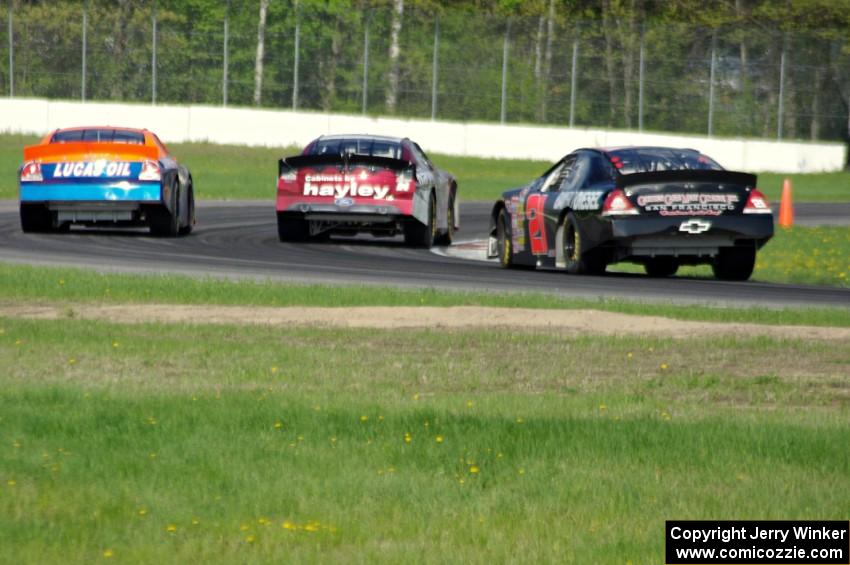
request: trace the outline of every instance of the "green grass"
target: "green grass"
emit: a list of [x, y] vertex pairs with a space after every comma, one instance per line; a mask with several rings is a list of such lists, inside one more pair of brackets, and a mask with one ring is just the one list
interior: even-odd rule
[[111, 303], [163, 303], [274, 306], [316, 306], [329, 307], [352, 306], [480, 306], [570, 309], [592, 309], [633, 314], [665, 316], [676, 319], [767, 324], [810, 325], [845, 327], [850, 326], [850, 308], [741, 308], [629, 301], [614, 299], [576, 299], [541, 293], [500, 293], [449, 291], [430, 289], [415, 290], [386, 287], [293, 284], [270, 281], [242, 280], [237, 281], [172, 275], [146, 275], [102, 273], [73, 268], [41, 267], [0, 263], [0, 303], [34, 303], [69, 304], [90, 302]]
[[[297, 152], [299, 148], [255, 148], [204, 143], [170, 144], [175, 155], [191, 169], [194, 178], [198, 197], [202, 199], [274, 199], [277, 159]], [[504, 190], [520, 186], [542, 174], [551, 165], [544, 161], [522, 160], [501, 160], [451, 156], [434, 153], [432, 157], [436, 165], [453, 173], [457, 178], [461, 196], [465, 200], [496, 200]], [[792, 179], [795, 201], [850, 202], [850, 172], [846, 172], [794, 175], [760, 174], [759, 186], [771, 200], [778, 201], [783, 180], [786, 176]], [[23, 146], [37, 141], [36, 136], [0, 135], [0, 170], [5, 171], [0, 177], [0, 198], [17, 198], [17, 186], [14, 173], [21, 164]]]
[[489, 562], [662, 563], [664, 519], [812, 519], [842, 515], [850, 504], [850, 429], [850, 344], [746, 339], [579, 338], [538, 333], [288, 329], [170, 325], [120, 325], [72, 320], [30, 321], [4, 319], [0, 330], [0, 562], [93, 562], [108, 552], [120, 562]]
[[[777, 229], [775, 236], [758, 254], [753, 280], [785, 283], [826, 285], [850, 288], [850, 227], [794, 227], [789, 229]], [[714, 278], [709, 265], [687, 266], [680, 268], [677, 275], [705, 278]], [[608, 268], [612, 271], [641, 273], [645, 270], [639, 265], [621, 263]]]

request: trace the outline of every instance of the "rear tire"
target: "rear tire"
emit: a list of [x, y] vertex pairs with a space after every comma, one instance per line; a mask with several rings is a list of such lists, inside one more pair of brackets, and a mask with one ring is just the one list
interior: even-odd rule
[[746, 246], [741, 245], [734, 247], [720, 248], [719, 253], [712, 264], [712, 269], [715, 277], [721, 280], [738, 281], [744, 281], [749, 279], [754, 269], [756, 258], [756, 251], [755, 246], [750, 245]]
[[149, 217], [149, 228], [152, 235], [159, 237], [174, 237], [178, 235], [179, 231], [179, 215], [178, 211], [179, 195], [179, 188], [172, 184], [171, 207], [164, 205], [155, 206], [150, 210]]
[[428, 219], [428, 223], [424, 224], [412, 218], [407, 222], [403, 226], [405, 243], [410, 246], [429, 249], [435, 244], [436, 230], [436, 205], [433, 193], [429, 200]]
[[20, 204], [20, 214], [21, 228], [24, 233], [44, 233], [53, 231], [53, 227], [51, 214], [45, 205], [37, 204]]
[[607, 266], [607, 261], [601, 250], [597, 249], [589, 251], [584, 251], [584, 243], [575, 215], [570, 211], [564, 219], [563, 229], [564, 247], [563, 251], [566, 271], [572, 274], [584, 274], [601, 275], [605, 273]]
[[295, 217], [286, 215], [282, 213], [277, 213], [277, 225], [279, 241], [284, 242], [299, 242], [306, 241], [309, 237], [309, 226], [307, 221], [302, 218]]
[[455, 218], [455, 200], [453, 195], [450, 197], [447, 212], [447, 228], [445, 232], [436, 237], [435, 242], [436, 245], [445, 246], [450, 246], [453, 242]]
[[193, 187], [191, 184], [188, 189], [187, 200], [187, 212], [186, 225], [179, 228], [179, 234], [184, 236], [192, 233], [195, 222], [195, 205]]
[[500, 265], [504, 268], [515, 268], [516, 266], [513, 260], [511, 232], [509, 216], [506, 210], [503, 207], [498, 214], [496, 224], [497, 238], [498, 254]]
[[679, 262], [675, 257], [667, 256], [660, 256], [647, 259], [644, 263], [644, 267], [647, 275], [656, 278], [664, 278], [672, 276], [676, 273], [679, 267]]

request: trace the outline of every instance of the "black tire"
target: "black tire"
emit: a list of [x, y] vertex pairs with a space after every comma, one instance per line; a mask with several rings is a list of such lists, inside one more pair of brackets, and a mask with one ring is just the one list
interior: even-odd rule
[[599, 250], [585, 251], [583, 240], [577, 221], [573, 213], [569, 212], [565, 217], [563, 223], [563, 250], [566, 272], [573, 274], [590, 274], [599, 275], [604, 274], [607, 267], [607, 262], [603, 253]]
[[447, 230], [435, 238], [435, 244], [442, 246], [449, 246], [453, 243], [455, 216], [455, 202], [454, 195], [450, 195], [447, 212]]
[[500, 265], [504, 268], [515, 268], [516, 266], [513, 260], [511, 232], [510, 220], [507, 212], [503, 207], [498, 214], [496, 222], [497, 242], [498, 254]]
[[45, 205], [37, 204], [20, 204], [20, 218], [22, 231], [26, 233], [44, 233], [53, 231], [53, 227], [51, 214]]
[[179, 187], [172, 185], [171, 196], [171, 205], [170, 209], [165, 205], [156, 206], [150, 209], [149, 214], [149, 229], [151, 234], [158, 237], [176, 237], [179, 232]]
[[436, 204], [433, 193], [429, 199], [428, 220], [428, 224], [423, 224], [417, 220], [412, 218], [404, 224], [404, 239], [406, 244], [410, 246], [429, 249], [434, 245], [436, 234]]
[[754, 269], [756, 258], [756, 249], [754, 245], [741, 246], [721, 248], [712, 265], [712, 269], [715, 277], [721, 280], [738, 281], [744, 281], [749, 279]]
[[645, 260], [644, 267], [647, 275], [656, 278], [663, 278], [675, 275], [679, 267], [679, 263], [677, 258], [669, 256], [661, 256], [657, 257], [653, 257]]
[[190, 183], [188, 190], [187, 197], [187, 208], [186, 225], [179, 227], [179, 235], [184, 236], [192, 233], [195, 222], [195, 204], [193, 187]]
[[306, 241], [309, 237], [309, 226], [307, 221], [302, 218], [292, 216], [281, 213], [277, 213], [277, 225], [279, 241], [284, 242], [297, 242]]

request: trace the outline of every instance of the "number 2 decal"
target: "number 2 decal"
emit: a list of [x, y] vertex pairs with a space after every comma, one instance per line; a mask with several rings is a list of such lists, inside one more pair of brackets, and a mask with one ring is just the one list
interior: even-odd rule
[[545, 231], [544, 211], [544, 207], [546, 200], [546, 195], [536, 193], [528, 196], [526, 203], [526, 215], [531, 251], [533, 255], [547, 254], [548, 249], [548, 242]]

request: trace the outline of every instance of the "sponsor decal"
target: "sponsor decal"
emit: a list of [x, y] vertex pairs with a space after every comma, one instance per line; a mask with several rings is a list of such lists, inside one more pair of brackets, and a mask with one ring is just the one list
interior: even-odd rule
[[343, 207], [349, 207], [354, 205], [354, 201], [353, 199], [348, 197], [343, 197], [345, 198], [337, 198], [334, 203], [338, 206]]
[[712, 222], [695, 218], [686, 221], [681, 224], [679, 230], [691, 234], [698, 234], [706, 232], [711, 228]]
[[102, 160], [79, 162], [73, 162], [57, 163], [54, 169], [52, 178], [83, 178], [106, 177], [128, 177], [132, 176], [130, 162], [121, 162]]
[[555, 209], [561, 209], [568, 207], [574, 210], [582, 211], [589, 210], [598, 210], [601, 206], [600, 200], [603, 195], [603, 191], [588, 191], [586, 192], [567, 192], [559, 194], [555, 204]]
[[354, 197], [371, 198], [377, 200], [391, 200], [389, 185], [377, 185], [365, 183], [361, 184], [356, 176], [344, 175], [306, 175], [303, 190], [303, 196], [324, 196], [333, 197], [338, 200], [348, 197]]
[[733, 211], [739, 201], [738, 194], [710, 193], [669, 193], [665, 194], [650, 194], [637, 196], [637, 204], [642, 207], [648, 212], [656, 212], [664, 216], [689, 215], [705, 215], [716, 216], [728, 211]]

